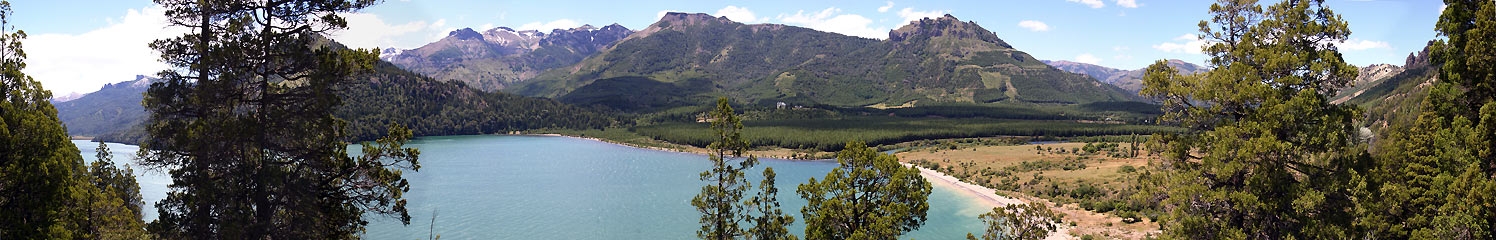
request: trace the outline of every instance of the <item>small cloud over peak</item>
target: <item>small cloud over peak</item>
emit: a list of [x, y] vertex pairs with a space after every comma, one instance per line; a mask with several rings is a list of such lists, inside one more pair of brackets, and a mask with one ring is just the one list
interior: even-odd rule
[[903, 18], [903, 22], [899, 24], [904, 24], [915, 21], [925, 18], [938, 18], [948, 13], [948, 11], [937, 10], [927, 11], [916, 11], [911, 8], [904, 8], [897, 13], [899, 17]]
[[1044, 32], [1049, 30], [1050, 28], [1046, 23], [1038, 21], [1032, 20], [1022, 20], [1017, 25], [1022, 28], [1027, 29], [1031, 31], [1038, 32]]
[[1339, 50], [1353, 51], [1357, 51], [1373, 49], [1393, 49], [1389, 43], [1381, 41], [1376, 41], [1360, 39], [1349, 39], [1336, 44], [1335, 44]]
[[1138, 8], [1139, 6], [1136, 1], [1137, 0], [1116, 0], [1115, 2], [1118, 6], [1126, 8]]
[[1077, 62], [1083, 63], [1092, 64], [1094, 65], [1099, 63], [1099, 62], [1103, 60], [1091, 54], [1087, 53], [1085, 54], [1081, 54], [1075, 57], [1074, 61]]
[[657, 12], [656, 20], [657, 19], [662, 19], [667, 13], [674, 12], [681, 12], [677, 10], [666, 9], [668, 10], [662, 10]]
[[759, 19], [753, 12], [746, 8], [729, 5], [715, 12], [715, 16], [727, 17], [730, 20], [745, 23], [754, 23], [763, 21], [763, 19]]
[[887, 29], [883, 29], [871, 27], [873, 20], [856, 14], [841, 14], [841, 9], [833, 7], [812, 13], [807, 13], [803, 10], [799, 11], [792, 15], [781, 14], [775, 18], [782, 23], [800, 26], [817, 30], [867, 38], [881, 39], [887, 37]]
[[1196, 54], [1201, 54], [1202, 47], [1208, 42], [1197, 37], [1199, 36], [1192, 34], [1184, 34], [1169, 41], [1152, 46], [1153, 48], [1164, 52], [1171, 53]]
[[1067, 2], [1071, 2], [1080, 3], [1088, 6], [1091, 8], [1101, 8], [1105, 6], [1104, 2], [1101, 1], [1103, 0], [1066, 0]]

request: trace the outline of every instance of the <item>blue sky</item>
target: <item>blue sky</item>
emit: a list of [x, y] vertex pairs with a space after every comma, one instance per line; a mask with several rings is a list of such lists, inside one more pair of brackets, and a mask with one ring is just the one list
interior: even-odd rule
[[[1208, 17], [1209, 0], [1095, 0], [869, 1], [784, 0], [735, 1], [674, 1], [652, 0], [635, 1], [531, 0], [503, 1], [473, 0], [387, 0], [381, 4], [347, 16], [351, 27], [333, 37], [351, 46], [411, 49], [435, 40], [458, 28], [473, 28], [480, 31], [500, 26], [522, 29], [570, 28], [586, 24], [601, 26], [616, 23], [637, 31], [655, 22], [664, 11], [694, 12], [725, 16], [738, 22], [784, 24], [871, 38], [885, 39], [888, 31], [915, 19], [950, 14], [964, 21], [975, 21], [1016, 47], [1041, 59], [1087, 62], [1120, 69], [1139, 69], [1158, 59], [1180, 59], [1201, 64], [1205, 58], [1198, 51], [1199, 42], [1191, 38], [1197, 31], [1196, 23]], [[27, 72], [57, 94], [94, 91], [106, 83], [130, 80], [137, 74], [151, 75], [165, 67], [146, 46], [152, 39], [179, 35], [181, 30], [164, 28], [162, 9], [147, 0], [12, 0], [14, 14], [11, 23], [31, 36], [24, 44], [29, 56]], [[1347, 61], [1358, 66], [1379, 63], [1401, 64], [1408, 53], [1421, 49], [1435, 35], [1432, 29], [1442, 4], [1432, 0], [1330, 0], [1327, 5], [1349, 21], [1352, 32], [1349, 41], [1338, 45]]]

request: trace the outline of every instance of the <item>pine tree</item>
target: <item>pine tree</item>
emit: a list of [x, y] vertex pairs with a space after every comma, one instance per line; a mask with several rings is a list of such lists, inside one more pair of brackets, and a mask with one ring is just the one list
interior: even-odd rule
[[1496, 2], [1450, 0], [1434, 29], [1447, 39], [1437, 39], [1431, 47], [1434, 65], [1442, 67], [1439, 78], [1421, 104], [1417, 120], [1410, 126], [1391, 126], [1386, 140], [1380, 143], [1376, 164], [1357, 189], [1362, 200], [1358, 210], [1357, 226], [1366, 229], [1368, 238], [1461, 239], [1496, 239], [1496, 231], [1491, 225], [1496, 223], [1496, 156], [1492, 156], [1496, 145], [1496, 93], [1496, 47], [1491, 41], [1496, 38]]
[[749, 202], [748, 206], [752, 207], [758, 214], [750, 217], [750, 221], [753, 225], [749, 229], [747, 235], [749, 239], [764, 240], [794, 240], [799, 238], [788, 232], [787, 226], [794, 222], [794, 217], [784, 214], [777, 199], [778, 188], [774, 185], [777, 175], [771, 166], [763, 171], [763, 179], [759, 185], [760, 190]]
[[[1033, 202], [1025, 204], [1011, 204], [998, 208], [994, 208], [989, 212], [979, 216], [986, 226], [985, 231], [980, 239], [987, 240], [1033, 240], [1044, 239], [1052, 232], [1056, 230], [1059, 217], [1052, 212], [1046, 204], [1039, 202]], [[977, 238], [968, 233], [969, 239]]]
[[14, 28], [9, 21], [12, 10], [8, 1], [0, 1], [0, 239], [67, 239], [85, 237], [83, 225], [88, 224], [86, 206], [89, 195], [87, 177], [79, 151], [70, 141], [55, 109], [48, 100], [52, 95], [40, 83], [21, 71], [27, 66], [21, 40], [27, 37], [25, 32]]
[[798, 187], [797, 193], [809, 203], [801, 210], [807, 225], [805, 239], [895, 239], [900, 235], [917, 229], [925, 223], [929, 207], [927, 200], [933, 188], [919, 173], [918, 169], [901, 165], [895, 156], [879, 152], [861, 142], [849, 142], [844, 150], [837, 153], [837, 160], [840, 166], [835, 168], [820, 181], [813, 178]]
[[1211, 20], [1199, 22], [1202, 39], [1210, 42], [1202, 49], [1210, 58], [1211, 71], [1203, 74], [1180, 75], [1162, 60], [1147, 68], [1142, 94], [1162, 101], [1165, 113], [1159, 120], [1186, 128], [1187, 132], [1156, 135], [1150, 148], [1163, 153], [1162, 172], [1154, 175], [1162, 187], [1152, 192], [1168, 212], [1161, 222], [1165, 237], [1191, 239], [1249, 238], [1254, 239], [1343, 239], [1352, 236], [1351, 183], [1365, 167], [1365, 147], [1357, 139], [1353, 121], [1360, 111], [1352, 106], [1332, 104], [1326, 99], [1356, 77], [1357, 69], [1343, 61], [1333, 43], [1344, 41], [1350, 33], [1346, 23], [1320, 0], [1283, 1], [1264, 8], [1252, 0], [1222, 0], [1210, 7]]
[[373, 143], [363, 143], [361, 153], [350, 156], [345, 134], [347, 123], [331, 114], [342, 103], [338, 94], [356, 75], [372, 69], [378, 53], [371, 50], [348, 50], [333, 46], [322, 34], [346, 28], [346, 21], [338, 15], [371, 6], [374, 0], [297, 0], [275, 1], [228, 0], [156, 0], [165, 8], [170, 24], [189, 28], [189, 33], [179, 37], [158, 40], [150, 44], [172, 68], [160, 73], [162, 81], [152, 84], [143, 103], [151, 115], [147, 123], [148, 141], [141, 144], [140, 164], [169, 171], [173, 181], [167, 197], [157, 204], [160, 218], [147, 227], [162, 238], [217, 239], [355, 239], [366, 224], [365, 213], [392, 216], [407, 224], [410, 220], [402, 194], [410, 189], [401, 169], [419, 170], [418, 151], [402, 147], [411, 132], [393, 125], [388, 136]]
[[747, 149], [747, 144], [742, 138], [742, 123], [729, 104], [728, 98], [718, 98], [716, 108], [707, 114], [717, 140], [707, 146], [710, 151], [709, 157], [712, 162], [712, 168], [700, 174], [700, 179], [708, 183], [691, 202], [702, 215], [700, 221], [702, 228], [696, 232], [699, 238], [706, 239], [735, 239], [745, 235], [746, 229], [739, 225], [749, 219], [743, 193], [752, 187], [745, 176], [744, 171], [758, 164], [758, 159], [754, 156], [750, 156], [734, 165], [726, 157], [731, 156], [741, 156]]
[[109, 239], [146, 239], [148, 234], [145, 232], [142, 212], [143, 200], [139, 192], [140, 188], [132, 170], [127, 164], [124, 168], [119, 168], [112, 159], [112, 155], [105, 143], [100, 142], [96, 150], [96, 160], [89, 167], [89, 178], [92, 185], [90, 189], [88, 222], [84, 228], [89, 236], [84, 238]]

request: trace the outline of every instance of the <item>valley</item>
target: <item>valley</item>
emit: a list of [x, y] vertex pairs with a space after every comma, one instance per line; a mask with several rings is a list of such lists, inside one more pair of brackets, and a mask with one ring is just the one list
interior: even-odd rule
[[[795, 220], [777, 226], [812, 240], [813, 221], [885, 217], [812, 215], [822, 198], [884, 194], [880, 204], [918, 213], [905, 224], [872, 235], [938, 240], [1048, 224], [1040, 239], [1282, 238], [1429, 237], [1395, 227], [1405, 217], [1432, 213], [1495, 216], [1488, 208], [1450, 213], [1465, 206], [1490, 206], [1490, 149], [1489, 97], [1485, 62], [1440, 66], [1446, 61], [1485, 56], [1448, 49], [1445, 41], [1470, 41], [1444, 36], [1409, 54], [1405, 62], [1350, 65], [1337, 48], [1355, 49], [1339, 16], [1294, 15], [1323, 9], [1322, 3], [1276, 6], [1268, 13], [1240, 5], [1235, 13], [1213, 7], [1210, 14], [1251, 14], [1249, 24], [1218, 17], [1199, 24], [1202, 31], [1238, 31], [1287, 37], [1281, 41], [1235, 32], [1189, 44], [1225, 43], [1183, 54], [1211, 60], [1160, 59], [1145, 68], [1118, 69], [1097, 62], [1130, 58], [1119, 45], [1113, 58], [1040, 59], [1039, 54], [1005, 40], [1014, 31], [1048, 32], [1050, 26], [983, 24], [938, 11], [875, 30], [887, 35], [874, 38], [773, 21], [732, 12], [698, 13], [663, 10], [647, 25], [564, 22], [569, 26], [542, 31], [534, 26], [427, 26], [445, 29], [415, 48], [359, 49], [319, 32], [283, 41], [305, 43], [310, 62], [326, 61], [331, 71], [262, 59], [232, 59], [273, 55], [226, 53], [217, 67], [254, 72], [237, 81], [213, 82], [174, 74], [229, 74], [184, 63], [167, 73], [108, 84], [93, 93], [51, 97], [55, 118], [87, 164], [110, 158], [137, 166], [138, 192], [167, 211], [136, 216], [159, 224], [175, 224], [185, 199], [167, 204], [185, 177], [201, 184], [242, 181], [221, 191], [301, 190], [296, 186], [328, 183], [345, 184], [321, 188], [363, 194], [340, 215], [356, 222], [343, 237], [376, 239], [512, 237], [522, 239], [680, 239], [727, 231], [730, 238], [765, 234], [737, 228], [738, 217], [757, 226], [780, 208]], [[1418, 213], [1396, 212], [1398, 201], [1424, 194], [1466, 194], [1437, 201], [1424, 199]], [[1259, 19], [1286, 16], [1318, 19], [1308, 31]], [[236, 217], [280, 217], [278, 224], [303, 216], [245, 207]], [[265, 205], [299, 203], [289, 197], [333, 197], [255, 192]], [[856, 185], [830, 181], [847, 172], [855, 184], [888, 184], [851, 190], [814, 188]], [[281, 68], [238, 66], [236, 61], [316, 70], [264, 73]], [[204, 161], [205, 166], [180, 167], [195, 160], [240, 157], [263, 162]], [[710, 215], [721, 202], [755, 207]], [[215, 167], [240, 171], [221, 175], [189, 175]], [[308, 179], [293, 179], [318, 167], [337, 168]], [[99, 154], [91, 142], [118, 149]], [[733, 216], [730, 227], [711, 218]], [[1174, 49], [1167, 43], [1152, 46], [1163, 53]]]

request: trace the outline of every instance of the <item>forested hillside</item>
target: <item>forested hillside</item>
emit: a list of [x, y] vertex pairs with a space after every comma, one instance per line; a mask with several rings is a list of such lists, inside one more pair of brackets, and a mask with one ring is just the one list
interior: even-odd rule
[[[402, 70], [389, 63], [379, 63], [374, 73], [358, 77], [364, 81], [358, 81], [340, 92], [344, 103], [335, 111], [336, 116], [350, 122], [349, 135], [354, 141], [372, 140], [385, 135], [387, 124], [398, 123], [407, 126], [417, 136], [452, 135], [497, 133], [544, 128], [602, 128], [621, 123], [620, 118], [605, 111], [576, 107], [553, 100], [520, 96], [504, 93], [486, 92], [471, 88], [460, 82], [448, 82], [438, 81]], [[118, 111], [127, 113], [134, 112], [139, 114], [122, 114], [112, 122], [139, 123], [144, 116], [144, 108], [139, 105], [143, 88], [133, 89], [133, 93], [122, 92], [100, 95], [98, 101], [121, 103]], [[95, 136], [101, 141], [137, 144], [145, 135], [137, 124], [115, 124], [98, 126], [96, 136], [80, 132], [73, 135]], [[59, 105], [60, 112], [76, 112], [88, 105]], [[66, 124], [88, 124], [89, 118], [63, 119]]]
[[[551, 70], [506, 90], [526, 95], [556, 98], [579, 104], [595, 104], [597, 99], [636, 99], [649, 94], [670, 94], [661, 101], [677, 99], [707, 99], [714, 94], [726, 95], [745, 102], [764, 104], [779, 102], [808, 105], [852, 106], [957, 103], [1068, 104], [1114, 101], [1135, 101], [1141, 99], [1118, 88], [1095, 81], [1083, 75], [1068, 73], [1048, 66], [1003, 41], [995, 34], [972, 22], [963, 22], [950, 15], [936, 19], [922, 19], [890, 32], [889, 38], [881, 41], [776, 24], [744, 24], [704, 14], [668, 13], [661, 20], [573, 67]], [[633, 105], [670, 106], [671, 102], [633, 103]], [[661, 87], [683, 89], [687, 91], [653, 92]], [[610, 87], [588, 87], [596, 82]], [[617, 84], [621, 79], [631, 84]]]

